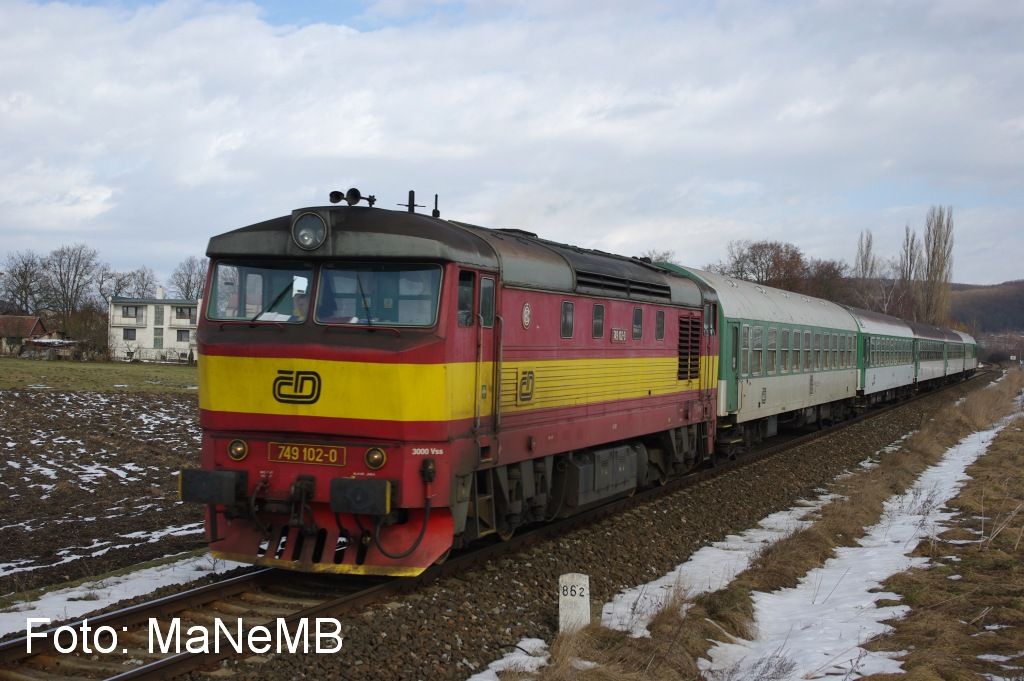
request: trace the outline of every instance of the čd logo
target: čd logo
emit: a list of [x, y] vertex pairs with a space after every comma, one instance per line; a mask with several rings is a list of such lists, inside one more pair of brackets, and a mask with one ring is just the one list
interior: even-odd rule
[[319, 398], [321, 390], [321, 376], [315, 371], [300, 371], [278, 370], [278, 375], [273, 384], [273, 395], [276, 400], [283, 403], [300, 404], [311, 404], [316, 402]]
[[521, 374], [519, 385], [519, 391], [518, 398], [520, 402], [526, 402], [532, 400], [534, 390], [535, 376], [534, 371], [530, 370], [524, 370]]

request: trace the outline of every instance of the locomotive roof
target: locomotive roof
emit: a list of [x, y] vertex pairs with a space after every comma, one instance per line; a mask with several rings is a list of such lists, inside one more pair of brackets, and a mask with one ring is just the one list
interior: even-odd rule
[[858, 324], [862, 332], [872, 334], [880, 334], [899, 337], [913, 338], [915, 334], [907, 322], [895, 316], [853, 307], [845, 306]]
[[[397, 257], [432, 260], [452, 260], [483, 268], [497, 269], [498, 263], [494, 250], [484, 241], [462, 229], [443, 227], [448, 223], [420, 214], [361, 207], [344, 207], [328, 206], [299, 209], [288, 215], [237, 229], [211, 238], [207, 250], [208, 257], [282, 257], [304, 260], [344, 258], [393, 258]], [[314, 213], [323, 217], [329, 227], [329, 237], [322, 247], [313, 252], [300, 248], [291, 237], [292, 218], [306, 213]]]
[[606, 295], [659, 302], [670, 302], [699, 308], [703, 300], [701, 289], [693, 282], [669, 276], [660, 268], [634, 258], [587, 249], [542, 239], [531, 233], [519, 230], [489, 229], [463, 223], [455, 223], [478, 234], [492, 245], [502, 262], [502, 278], [505, 283], [518, 286], [568, 291], [584, 294]]
[[[452, 261], [501, 272], [502, 281], [509, 285], [548, 290], [601, 295], [699, 307], [703, 300], [701, 288], [693, 282], [670, 276], [658, 268], [635, 259], [548, 241], [521, 230], [490, 229], [465, 223], [444, 220], [421, 214], [366, 207], [329, 206], [298, 209], [291, 214], [245, 227], [211, 238], [206, 254], [211, 257], [284, 257], [305, 260], [331, 258], [396, 258]], [[328, 223], [330, 236], [322, 247], [313, 253], [299, 248], [291, 238], [291, 225], [294, 218], [305, 213], [317, 213]]]
[[684, 276], [696, 278], [703, 281], [717, 292], [723, 314], [727, 317], [751, 320], [824, 327], [856, 331], [857, 326], [852, 316], [842, 307], [829, 301], [786, 291], [698, 269], [673, 265], [664, 266]]

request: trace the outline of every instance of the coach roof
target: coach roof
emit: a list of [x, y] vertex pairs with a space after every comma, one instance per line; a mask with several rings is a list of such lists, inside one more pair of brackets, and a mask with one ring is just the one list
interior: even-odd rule
[[860, 329], [863, 333], [900, 337], [913, 338], [914, 334], [910, 326], [903, 320], [897, 317], [881, 313], [848, 306], [845, 306], [857, 322]]
[[857, 331], [857, 325], [850, 313], [840, 306], [829, 301], [746, 281], [707, 271], [676, 266], [666, 266], [682, 275], [698, 279], [711, 286], [717, 293], [723, 315], [730, 318]]
[[951, 330], [928, 324], [918, 322], [908, 321], [908, 324], [914, 332], [915, 337], [922, 339], [937, 340], [947, 342], [963, 342], [962, 338], [955, 332]]

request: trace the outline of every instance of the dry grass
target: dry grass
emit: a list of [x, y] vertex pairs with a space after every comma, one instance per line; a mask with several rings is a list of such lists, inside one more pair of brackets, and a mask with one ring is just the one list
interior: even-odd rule
[[[874, 650], [908, 650], [904, 664], [910, 679], [976, 679], [981, 672], [1011, 679], [1024, 679], [1024, 488], [1024, 417], [1009, 424], [989, 447], [988, 454], [967, 469], [972, 479], [948, 505], [958, 511], [957, 525], [939, 536], [931, 545], [917, 550], [933, 559], [929, 569], [914, 570], [894, 576], [884, 584], [885, 588], [897, 593], [913, 608], [907, 617], [895, 623], [893, 632], [871, 644]], [[1009, 661], [979, 660], [981, 654], [1005, 656]]]
[[[884, 454], [878, 466], [838, 481], [832, 491], [841, 497], [822, 508], [814, 524], [766, 548], [727, 588], [701, 596], [688, 604], [676, 596], [650, 624], [651, 639], [638, 639], [594, 625], [572, 636], [558, 636], [552, 647], [551, 664], [535, 675], [503, 674], [501, 678], [558, 681], [573, 679], [700, 679], [695, 660], [705, 656], [713, 641], [750, 637], [753, 609], [750, 593], [795, 586], [800, 578], [832, 556], [836, 547], [854, 545], [867, 527], [879, 522], [885, 500], [908, 489], [923, 470], [936, 462], [945, 451], [968, 433], [987, 427], [1015, 409], [1011, 398], [1022, 390], [1024, 375], [1014, 372], [994, 387], [976, 390], [961, 405], [947, 407], [921, 424], [919, 431], [904, 442], [900, 451]], [[1020, 475], [1024, 461], [1017, 461], [1017, 478], [1004, 479], [1000, 488], [993, 481], [991, 494], [1004, 500], [997, 512], [989, 499], [989, 544], [983, 569], [991, 573], [993, 582], [1015, 581], [1018, 610], [1005, 607], [984, 612], [978, 622], [997, 615], [1024, 632], [1024, 583], [1020, 553], [1006, 554], [1006, 545], [1012, 542], [1023, 552], [1024, 504], [1011, 499], [1024, 488]], [[913, 573], [897, 576], [886, 588], [900, 592], [911, 606], [939, 608], [942, 596], [934, 596], [932, 585], [916, 583], [922, 577]], [[764, 679], [781, 678], [790, 671], [790, 662], [779, 654], [759, 661], [758, 676]], [[920, 664], [907, 679], [941, 679], [978, 678], [972, 674], [934, 676]], [[924, 628], [922, 641], [946, 641], [932, 618]], [[732, 681], [738, 669], [715, 674], [715, 681]], [[912, 501], [917, 507], [933, 503], [926, 494]], [[594, 669], [580, 669], [579, 659], [597, 663]], [[903, 649], [908, 642], [894, 639], [894, 649]], [[963, 603], [974, 602], [974, 595], [953, 599]], [[968, 502], [980, 507], [984, 500], [980, 498]], [[822, 593], [814, 597], [826, 600], [830, 594]], [[1024, 650], [1024, 642], [1016, 650]]]
[[67, 391], [186, 393], [196, 393], [198, 374], [195, 366], [112, 362], [47, 361], [0, 357], [0, 389], [24, 389], [30, 386], [44, 386], [48, 389]]

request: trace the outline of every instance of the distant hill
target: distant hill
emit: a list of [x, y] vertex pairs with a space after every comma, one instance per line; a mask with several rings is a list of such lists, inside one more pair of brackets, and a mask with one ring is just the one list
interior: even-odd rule
[[977, 332], [994, 332], [1008, 330], [1017, 330], [1024, 331], [1024, 279], [990, 286], [959, 284], [951, 284], [951, 315], [954, 320]]

